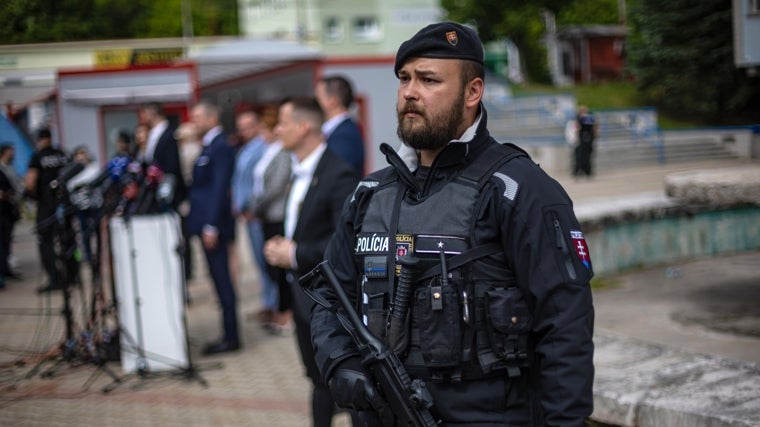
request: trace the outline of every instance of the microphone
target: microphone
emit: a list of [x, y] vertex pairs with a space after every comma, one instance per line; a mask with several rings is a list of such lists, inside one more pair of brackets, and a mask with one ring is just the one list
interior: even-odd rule
[[72, 178], [78, 174], [84, 169], [84, 165], [78, 162], [74, 162], [66, 165], [62, 168], [57, 178], [51, 181], [49, 185], [51, 189], [56, 189], [59, 187], [63, 186]]
[[119, 178], [118, 181], [120, 187], [121, 197], [114, 211], [115, 215], [122, 215], [129, 214], [129, 208], [131, 208], [132, 203], [137, 197], [140, 192], [140, 186], [143, 180], [142, 165], [138, 162], [134, 161], [127, 164], [125, 171]]
[[149, 212], [152, 208], [157, 187], [163, 179], [164, 175], [163, 171], [156, 165], [152, 164], [145, 169], [143, 183], [138, 196], [136, 214], [144, 214]]
[[119, 179], [124, 173], [128, 164], [131, 162], [130, 158], [126, 156], [118, 156], [111, 159], [96, 178], [89, 183], [89, 188], [94, 189], [100, 187], [107, 179], [109, 185], [114, 181]]
[[158, 186], [156, 193], [156, 200], [160, 204], [162, 209], [165, 210], [170, 207], [174, 201], [176, 187], [177, 185], [177, 177], [173, 174], [165, 174], [162, 182]]

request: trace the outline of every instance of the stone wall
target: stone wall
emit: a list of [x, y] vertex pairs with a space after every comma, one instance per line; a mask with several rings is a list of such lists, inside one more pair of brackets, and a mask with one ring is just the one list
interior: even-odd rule
[[699, 171], [670, 174], [665, 179], [665, 195], [650, 194], [634, 196], [619, 200], [577, 206], [576, 212], [592, 251], [592, 261], [596, 274], [610, 274], [633, 268], [655, 266], [699, 257], [756, 250], [760, 249], [760, 167], [749, 166], [730, 170]]

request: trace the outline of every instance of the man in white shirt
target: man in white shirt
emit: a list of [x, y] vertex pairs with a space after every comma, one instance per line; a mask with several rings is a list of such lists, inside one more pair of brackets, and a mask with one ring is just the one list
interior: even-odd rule
[[357, 184], [359, 177], [350, 166], [335, 153], [328, 149], [321, 132], [323, 112], [314, 98], [294, 98], [284, 103], [280, 108], [279, 122], [275, 131], [282, 142], [284, 149], [292, 153], [293, 159], [291, 187], [286, 206], [284, 236], [275, 236], [266, 242], [264, 252], [267, 260], [270, 264], [289, 270], [285, 279], [292, 290], [294, 318], [298, 343], [304, 365], [314, 387], [312, 399], [313, 427], [330, 427], [335, 406], [332, 397], [317, 368], [311, 343], [310, 311], [313, 303], [300, 289], [297, 279], [322, 261], [325, 249], [338, 221], [344, 203]]

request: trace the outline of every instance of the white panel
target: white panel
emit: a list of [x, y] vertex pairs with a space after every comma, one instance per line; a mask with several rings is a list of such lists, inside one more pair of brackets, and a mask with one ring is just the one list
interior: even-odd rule
[[179, 221], [175, 214], [133, 216], [126, 221], [119, 216], [110, 220], [111, 245], [120, 327], [122, 369], [127, 373], [141, 369], [149, 372], [187, 368], [189, 364], [186, 330], [184, 319], [184, 278], [181, 258], [179, 254], [180, 242]]

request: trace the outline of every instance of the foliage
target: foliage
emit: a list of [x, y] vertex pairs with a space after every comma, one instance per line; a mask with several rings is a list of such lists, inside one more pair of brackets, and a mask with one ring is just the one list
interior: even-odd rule
[[664, 113], [691, 117], [717, 124], [733, 122], [749, 109], [755, 109], [755, 120], [759, 118], [760, 79], [748, 77], [744, 71], [735, 67], [733, 59], [732, 22], [731, 3], [724, 0], [704, 0], [697, 2], [686, 0], [638, 0], [630, 12], [632, 34], [628, 42], [628, 64], [645, 99], [656, 106]]
[[575, 0], [564, 3], [562, 8], [558, 12], [556, 18], [558, 26], [599, 24], [610, 25], [615, 25], [620, 24], [620, 19], [617, 0]]
[[182, 1], [190, 1], [193, 17], [194, 35], [233, 35], [238, 33], [237, 0], [166, 0], [158, 2], [147, 0], [4, 0], [4, 5], [0, 9], [0, 21], [6, 24], [0, 28], [0, 44], [8, 44], [155, 37], [178, 37], [182, 35]]
[[617, 9], [617, 0], [576, 0], [561, 2], [545, 0], [441, 0], [441, 5], [448, 13], [447, 19], [476, 25], [481, 39], [485, 42], [508, 38], [520, 49], [522, 66], [531, 82], [548, 83], [550, 79], [544, 42], [545, 31], [544, 10], [555, 13], [557, 25], [584, 24], [613, 24], [618, 22]]

